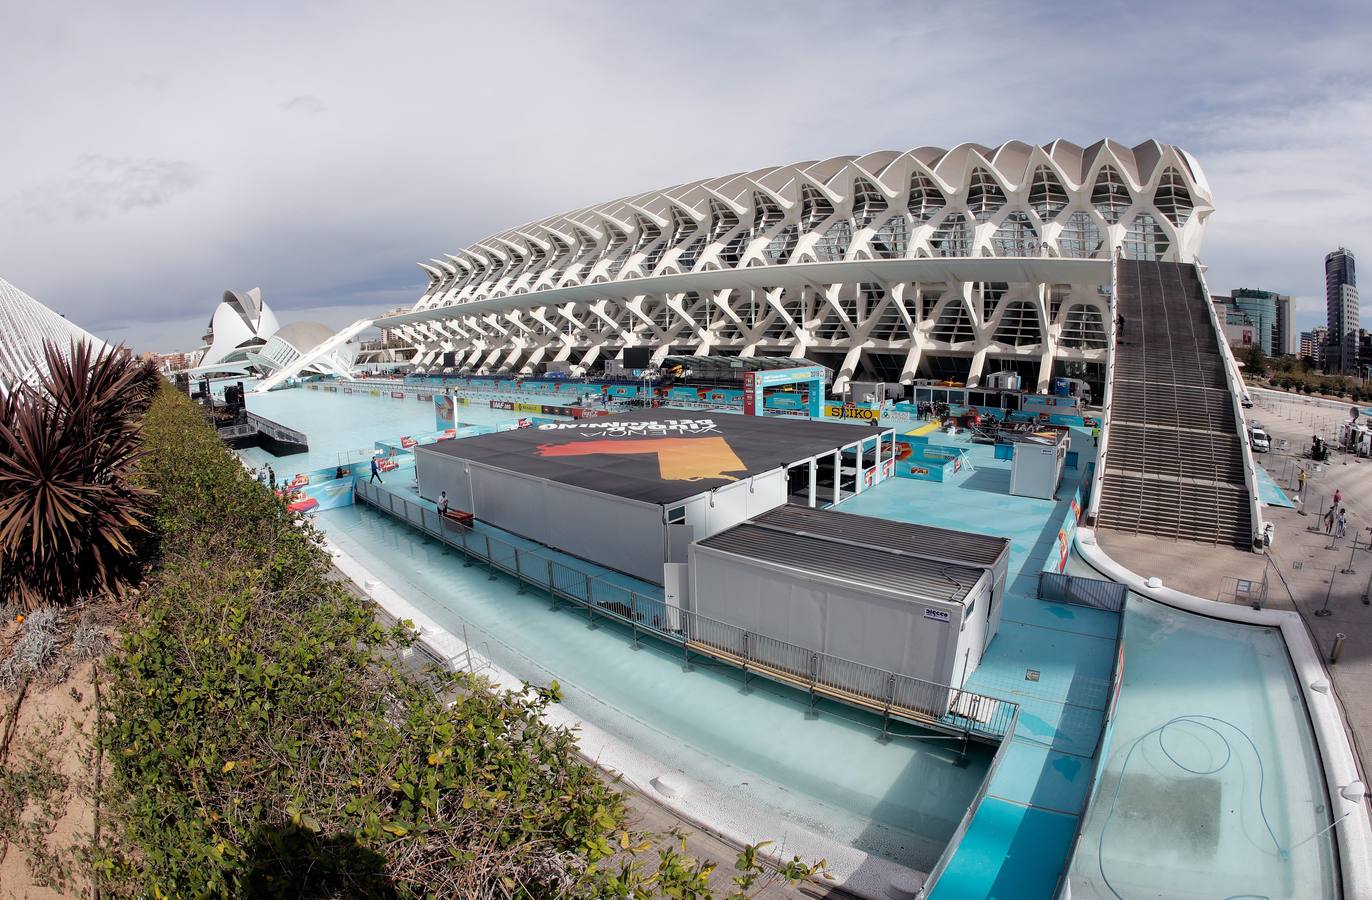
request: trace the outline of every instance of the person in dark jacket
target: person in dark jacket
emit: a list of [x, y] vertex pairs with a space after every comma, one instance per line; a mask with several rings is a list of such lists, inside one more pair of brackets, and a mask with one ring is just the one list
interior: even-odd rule
[[380, 472], [378, 463], [375, 457], [373, 457], [370, 464], [370, 482], [382, 483], [379, 472]]

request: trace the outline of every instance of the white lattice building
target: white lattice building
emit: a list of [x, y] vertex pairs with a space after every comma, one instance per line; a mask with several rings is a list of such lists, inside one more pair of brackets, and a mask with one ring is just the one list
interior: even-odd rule
[[89, 342], [97, 353], [109, 346], [0, 277], [0, 396], [7, 395], [17, 384], [32, 384], [47, 371], [44, 344], [49, 342], [56, 346], [64, 357], [70, 358], [73, 343]]
[[422, 265], [431, 284], [410, 312], [377, 321], [416, 343], [420, 365], [437, 365], [452, 352], [456, 366], [476, 371], [530, 371], [541, 362], [564, 361], [587, 370], [628, 346], [652, 346], [657, 360], [670, 353], [808, 357], [836, 369], [839, 389], [850, 376], [907, 381], [919, 377], [973, 378], [1010, 368], [1042, 387], [1054, 373], [1102, 377], [1113, 256], [1188, 262], [1195, 260], [1212, 196], [1196, 160], [1178, 148], [1149, 141], [1131, 149], [1109, 140], [1084, 148], [1057, 140], [1043, 148], [1014, 141], [993, 149], [975, 145], [882, 152], [760, 169], [628, 197], [514, 228]]

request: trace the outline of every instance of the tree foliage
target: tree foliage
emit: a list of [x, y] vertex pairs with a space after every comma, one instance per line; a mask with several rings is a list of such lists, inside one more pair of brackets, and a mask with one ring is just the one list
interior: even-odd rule
[[[580, 758], [573, 733], [546, 724], [541, 711], [558, 697], [557, 685], [500, 693], [470, 675], [434, 673], [419, 679], [395, 664], [410, 632], [380, 628], [369, 607], [335, 580], [315, 534], [298, 526], [282, 502], [245, 474], [187, 400], [166, 389], [153, 405], [144, 423], [146, 485], [156, 493], [155, 523], [161, 539], [159, 565], [147, 582], [136, 622], [112, 663], [105, 742], [112, 762], [111, 799], [126, 841], [105, 858], [106, 888], [156, 896], [401, 897], [706, 897], [710, 866], [686, 855], [630, 828], [623, 798]], [[750, 847], [736, 889], [747, 892], [769, 879], [805, 877], [816, 870], [797, 861], [769, 871]]]
[[137, 538], [144, 529], [149, 493], [134, 482], [139, 453], [138, 421], [150, 402], [159, 380], [154, 370], [138, 363], [123, 348], [96, 352], [84, 341], [65, 354], [52, 344], [45, 346], [46, 372], [35, 385], [16, 385], [0, 402], [0, 593], [31, 610], [45, 603], [65, 603], [87, 594], [120, 592], [137, 570]]

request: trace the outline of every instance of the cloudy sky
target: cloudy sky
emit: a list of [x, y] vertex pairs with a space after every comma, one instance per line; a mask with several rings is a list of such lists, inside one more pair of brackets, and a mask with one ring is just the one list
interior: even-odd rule
[[1302, 326], [1323, 320], [1323, 253], [1344, 243], [1372, 266], [1372, 17], [1365, 3], [1097, 3], [955, 2], [458, 3], [83, 3], [0, 0], [0, 123], [0, 275], [101, 336], [156, 350], [192, 349], [223, 289], [260, 287], [283, 321], [313, 317], [335, 326], [418, 298], [425, 280], [414, 263], [522, 222], [613, 197], [762, 165], [887, 148], [1065, 138], [1084, 145], [1108, 135], [1130, 145], [1151, 138], [1184, 146], [1200, 159], [1217, 197], [1203, 252], [1212, 290], [1259, 286], [1300, 297]]

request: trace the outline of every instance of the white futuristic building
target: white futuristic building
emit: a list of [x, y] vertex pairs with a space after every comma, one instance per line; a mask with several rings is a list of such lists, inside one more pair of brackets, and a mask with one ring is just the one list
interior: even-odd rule
[[1108, 140], [1083, 148], [1061, 140], [1040, 147], [1019, 142], [879, 152], [758, 169], [631, 196], [512, 228], [423, 266], [431, 281], [410, 312], [376, 320], [415, 343], [421, 367], [450, 363], [472, 371], [532, 372], [541, 363], [567, 362], [585, 372], [629, 346], [651, 347], [656, 361], [673, 354], [805, 357], [835, 369], [839, 391], [850, 378], [908, 382], [921, 377], [975, 380], [996, 371], [1014, 370], [1032, 387], [1063, 373], [1102, 382], [1109, 294], [1114, 257], [1194, 262], [1212, 202], [1204, 174], [1186, 151], [1151, 141], [1129, 148]]
[[0, 277], [0, 396], [6, 395], [18, 385], [35, 383], [46, 371], [44, 345], [49, 342], [55, 345], [64, 357], [69, 357], [73, 342], [89, 342], [97, 353], [109, 346]]
[[221, 302], [214, 311], [204, 338], [206, 345], [194, 373], [230, 372], [247, 373], [247, 353], [263, 347], [280, 327], [275, 315], [262, 299], [260, 287], [243, 293], [226, 290]]
[[332, 329], [318, 322], [302, 321], [283, 326], [258, 350], [251, 350], [246, 353], [247, 363], [259, 374], [266, 376], [285, 370], [294, 374], [329, 375], [350, 379], [352, 367], [357, 355], [358, 348], [355, 342], [346, 342], [324, 348], [335, 334]]

